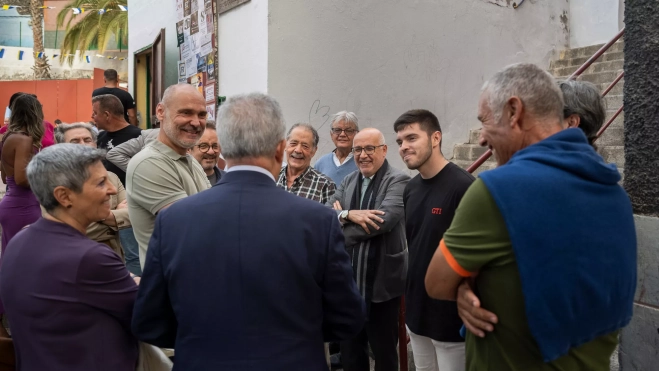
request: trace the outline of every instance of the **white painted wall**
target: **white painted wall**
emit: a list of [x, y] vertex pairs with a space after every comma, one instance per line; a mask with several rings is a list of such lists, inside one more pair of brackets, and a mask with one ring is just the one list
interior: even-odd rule
[[570, 0], [570, 23], [570, 47], [573, 48], [589, 46], [608, 42], [620, 30], [620, 14], [622, 10], [621, 0]]
[[179, 55], [179, 50], [177, 46], [176, 24], [177, 20], [175, 0], [128, 0], [129, 47], [128, 48], [129, 92], [134, 95], [133, 87], [134, 69], [134, 53], [139, 50], [152, 44], [162, 28], [166, 28], [165, 43], [165, 86], [177, 83], [177, 74]]
[[252, 0], [219, 16], [218, 23], [218, 37], [219, 59], [218, 67], [219, 75], [219, 94], [226, 96], [257, 91], [266, 93], [268, 89], [267, 79], [268, 67], [268, 0]]
[[[90, 56], [90, 64], [85, 60], [80, 60], [77, 54], [71, 67], [67, 62], [59, 63], [59, 57], [53, 59], [52, 56], [62, 52], [58, 49], [45, 49], [45, 53], [48, 57], [52, 79], [76, 79], [93, 78], [93, 72], [94, 68], [108, 69], [111, 68], [118, 71], [120, 80], [125, 80], [128, 76], [127, 61], [113, 60], [95, 57], [95, 52], [85, 53]], [[4, 51], [4, 57], [0, 59], [0, 80], [29, 80], [34, 79], [34, 72], [32, 69], [35, 59], [32, 48], [24, 48], [3, 46]], [[115, 56], [125, 58], [127, 53], [111, 52], [105, 52], [104, 56]], [[18, 59], [18, 51], [24, 51], [23, 61]]]
[[477, 103], [482, 83], [506, 65], [518, 62], [532, 62], [548, 69], [550, 59], [568, 46], [568, 3], [564, 1], [527, 1], [516, 10], [484, 0], [455, 1], [349, 0], [277, 0], [269, 2], [268, 92], [281, 103], [288, 125], [298, 122], [309, 122], [320, 130], [321, 142], [317, 157], [334, 149], [329, 136], [329, 116], [342, 109], [357, 112], [361, 127], [376, 127], [384, 132], [390, 147], [388, 159], [395, 167], [405, 168], [397, 152], [392, 122], [408, 109], [423, 108], [431, 110], [438, 116], [444, 133], [443, 154], [452, 158], [454, 144], [467, 142], [469, 130], [481, 126], [477, 120]]

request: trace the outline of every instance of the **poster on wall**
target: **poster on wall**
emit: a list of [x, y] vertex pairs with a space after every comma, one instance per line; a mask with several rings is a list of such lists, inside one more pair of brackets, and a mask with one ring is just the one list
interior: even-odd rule
[[185, 61], [178, 61], [178, 83], [183, 83], [187, 82], [187, 78], [186, 63]]
[[190, 83], [197, 88], [197, 89], [203, 96], [204, 92], [204, 74], [202, 73], [198, 73], [194, 75], [193, 75]]
[[181, 60], [185, 61], [186, 60], [191, 56], [190, 45], [187, 41], [180, 46]]
[[206, 106], [207, 116], [207, 120], [215, 120], [215, 116], [216, 114], [215, 109], [215, 105], [214, 103]]
[[198, 1], [196, 0], [191, 0], [191, 13], [193, 14], [198, 12], [199, 10]]
[[214, 56], [210, 53], [207, 57], [207, 80], [210, 81], [214, 81], [215, 79], [215, 73]]
[[177, 22], [176, 26], [177, 34], [177, 46], [181, 47], [180, 46], [185, 42], [184, 30], [183, 32], [184, 26], [184, 21], [182, 20], [178, 22]]
[[192, 54], [191, 56], [187, 58], [185, 62], [186, 66], [186, 78], [190, 78], [196, 74], [197, 72], [195, 57]]
[[198, 33], [199, 31], [198, 12], [193, 12], [190, 19], [190, 35], [194, 35]]
[[200, 51], [201, 46], [200, 41], [199, 34], [194, 34], [196, 35], [191, 35], [189, 39], [190, 41], [190, 49], [193, 55], [194, 54], [198, 54]]
[[190, 16], [183, 18], [184, 25], [183, 30], [184, 35], [187, 37], [190, 35]]
[[198, 22], [199, 32], [203, 35], [207, 34], [206, 16], [206, 12], [203, 8], [199, 13]]
[[190, 16], [191, 14], [191, 1], [193, 0], [183, 0], [184, 13], [184, 17]]
[[206, 56], [200, 57], [202, 56], [197, 56], [197, 72], [199, 73], [203, 73], [207, 72], [207, 67], [206, 63], [207, 59]]
[[215, 100], [215, 85], [213, 84], [207, 84], [205, 87], [205, 94], [204, 92], [205, 98], [207, 103], [213, 103]]
[[177, 19], [181, 19], [184, 18], [185, 14], [184, 13], [184, 4], [183, 0], [176, 0], [176, 5]]

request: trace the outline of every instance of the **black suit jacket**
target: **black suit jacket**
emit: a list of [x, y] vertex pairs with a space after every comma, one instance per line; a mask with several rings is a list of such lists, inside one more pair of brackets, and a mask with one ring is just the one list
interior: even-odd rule
[[286, 370], [327, 370], [323, 342], [346, 340], [353, 337], [362, 329], [365, 319], [365, 305], [356, 288], [341, 229], [335, 213], [318, 203], [288, 193], [280, 188], [266, 175], [252, 171], [227, 172], [215, 187], [177, 202], [159, 214], [149, 246], [132, 322], [133, 332], [139, 340], [166, 348], [176, 348], [176, 370]]

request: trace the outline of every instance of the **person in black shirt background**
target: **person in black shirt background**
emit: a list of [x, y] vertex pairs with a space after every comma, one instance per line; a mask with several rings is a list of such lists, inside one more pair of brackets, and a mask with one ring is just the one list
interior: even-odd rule
[[[108, 150], [113, 148], [129, 140], [140, 136], [141, 132], [140, 128], [133, 126], [126, 122], [123, 115], [123, 107], [119, 99], [113, 95], [105, 94], [92, 98], [92, 107], [93, 111], [92, 118], [100, 131], [97, 140], [97, 147]], [[106, 170], [115, 173], [125, 186], [126, 173], [121, 169], [107, 160], [103, 160]]]
[[394, 124], [400, 155], [408, 168], [420, 172], [407, 185], [404, 192], [405, 218], [409, 255], [409, 265], [405, 292], [406, 306], [406, 323], [411, 342], [416, 368], [431, 371], [465, 371], [465, 353], [464, 340], [459, 333], [462, 324], [455, 301], [443, 301], [430, 298], [426, 292], [425, 281], [426, 271], [443, 235], [450, 225], [461, 198], [474, 180], [473, 176], [458, 166], [445, 159], [441, 151], [442, 134], [438, 119], [434, 114], [426, 110], [411, 110], [399, 117]]
[[116, 96], [121, 102], [123, 106], [123, 113], [125, 121], [129, 122], [132, 126], [138, 126], [138, 122], [136, 112], [136, 107], [135, 102], [131, 94], [118, 87], [118, 74], [116, 70], [112, 69], [108, 69], [104, 71], [105, 87], [95, 89], [92, 94], [92, 98], [101, 95], [110, 94]]

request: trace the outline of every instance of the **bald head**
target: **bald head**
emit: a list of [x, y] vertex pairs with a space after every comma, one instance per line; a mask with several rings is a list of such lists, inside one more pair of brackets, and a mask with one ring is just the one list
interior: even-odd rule
[[355, 137], [355, 141], [359, 138], [367, 138], [377, 144], [374, 145], [386, 145], [385, 138], [382, 132], [375, 128], [366, 128], [359, 132]]
[[375, 174], [382, 166], [386, 158], [387, 148], [384, 135], [378, 129], [372, 128], [367, 128], [360, 131], [355, 137], [353, 143], [353, 152], [355, 161], [359, 169], [363, 176], [369, 178]]
[[158, 106], [156, 111], [157, 117], [161, 124], [162, 129], [159, 135], [160, 140], [181, 154], [185, 154], [186, 150], [193, 147], [200, 139], [205, 129], [207, 113], [205, 100], [203, 96], [194, 86], [187, 84], [177, 84], [166, 89], [161, 102]]
[[191, 98], [198, 98], [201, 102], [205, 102], [203, 95], [192, 85], [184, 83], [172, 85], [166, 89], [163, 95], [161, 103], [167, 106], [172, 102], [172, 99], [179, 99], [184, 96]]

